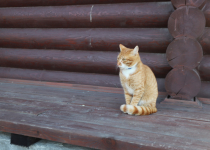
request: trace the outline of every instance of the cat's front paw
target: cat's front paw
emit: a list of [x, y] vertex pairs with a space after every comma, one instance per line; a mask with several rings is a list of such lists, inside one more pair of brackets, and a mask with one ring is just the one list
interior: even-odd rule
[[125, 113], [127, 113], [126, 110], [126, 105], [124, 104], [120, 106], [120, 110]]
[[127, 105], [126, 108], [127, 113], [130, 115], [134, 115], [136, 110], [135, 107], [136, 106], [131, 105]]

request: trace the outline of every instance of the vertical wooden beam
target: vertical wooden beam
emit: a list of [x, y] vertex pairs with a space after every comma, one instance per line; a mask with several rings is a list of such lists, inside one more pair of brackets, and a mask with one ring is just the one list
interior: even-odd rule
[[206, 1], [204, 0], [171, 0], [172, 4], [177, 8], [171, 15], [168, 22], [168, 29], [171, 34], [175, 39], [169, 45], [167, 49], [166, 54], [167, 60], [169, 64], [173, 68], [166, 77], [165, 86], [167, 92], [171, 98], [176, 99], [183, 99], [190, 100], [198, 94], [200, 90], [201, 84], [201, 80], [199, 74], [194, 70], [200, 63], [203, 57], [203, 51], [201, 46], [197, 40], [197, 38], [203, 34], [205, 27], [206, 22], [204, 14], [200, 9], [205, 5]]
[[24, 136], [25, 135], [13, 134], [12, 132], [11, 137], [11, 144], [14, 144], [15, 145], [28, 147], [35, 143], [39, 141], [40, 139], [32, 137]]

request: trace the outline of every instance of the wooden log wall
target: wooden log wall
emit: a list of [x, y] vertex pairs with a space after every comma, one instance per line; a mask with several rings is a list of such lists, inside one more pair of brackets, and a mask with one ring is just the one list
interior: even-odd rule
[[[105, 51], [119, 51], [119, 47], [118, 43], [124, 43], [128, 47], [134, 47], [138, 45], [140, 49], [140, 52], [153, 53], [166, 53], [167, 46], [174, 40], [167, 28], [130, 28], [126, 29], [122, 28], [98, 28], [100, 29], [92, 28], [81, 28], [83, 29], [73, 28], [66, 29], [60, 28], [52, 28], [48, 29], [42, 28], [0, 28], [0, 47], [15, 48], [38, 49], [51, 49], [74, 50], [82, 50]], [[205, 28], [203, 35], [198, 39], [200, 44], [203, 48], [203, 55], [210, 55], [210, 28]]]
[[176, 7], [176, 9], [169, 18], [168, 25], [169, 31], [174, 38], [174, 41], [170, 43], [167, 49], [166, 54], [167, 60], [170, 66], [174, 68], [170, 71], [166, 77], [165, 87], [168, 94], [174, 99], [184, 99], [189, 100], [196, 96], [200, 92], [201, 82], [200, 75], [194, 70], [200, 63], [203, 57], [203, 52], [202, 48], [200, 44], [197, 40], [204, 32], [206, 22], [204, 14], [200, 9], [201, 9], [205, 6], [206, 2], [205, 0], [193, 1], [188, 0], [184, 1], [171, 0], [172, 4]]
[[31, 29], [27, 28], [0, 28], [0, 47], [15, 48], [40, 49], [51, 49], [74, 50], [83, 50], [106, 51], [119, 51], [119, 43], [122, 43], [128, 47], [133, 47], [139, 44], [140, 51], [143, 52], [164, 53], [168, 45], [173, 39], [173, 38], [170, 34], [167, 29], [149, 28], [128, 28], [130, 29], [119, 28], [115, 29], [115, 28], [70, 28], [66, 29], [62, 28], [52, 28], [48, 29], [44, 28], [35, 28]]
[[[188, 67], [192, 71], [185, 70], [184, 74], [190, 74], [196, 78], [198, 73], [202, 82], [201, 89], [206, 88], [210, 93], [208, 81], [210, 81], [209, 73], [210, 51], [210, 28], [206, 28], [202, 34], [200, 28], [195, 27], [193, 33], [188, 30], [181, 34], [188, 35], [188, 32], [201, 35], [197, 38], [192, 37], [182, 38], [175, 35], [176, 41], [167, 28], [168, 20], [169, 16], [173, 13], [175, 8], [169, 0], [105, 0], [79, 0], [75, 1], [63, 0], [27, 0], [9, 0], [0, 2], [0, 77], [14, 78], [31, 80], [46, 81], [63, 82], [104, 86], [119, 87], [118, 69], [116, 67], [116, 58], [119, 51], [119, 43], [123, 44], [128, 47], [132, 48], [138, 45], [140, 48], [140, 54], [142, 61], [152, 69], [158, 80], [159, 91], [165, 91], [164, 83], [166, 75], [170, 72], [172, 68], [176, 68], [183, 64]], [[193, 3], [185, 4], [190, 5], [189, 16], [196, 16], [202, 18], [194, 7], [199, 7], [205, 15], [206, 23], [206, 27], [210, 27], [210, 1], [207, 0], [206, 3], [202, 2], [201, 4]], [[209, 96], [205, 93], [199, 92], [199, 96]], [[191, 19], [192, 25], [197, 24], [195, 20]], [[186, 54], [190, 54], [191, 59], [186, 59]], [[186, 7], [181, 3], [175, 7]], [[181, 25], [176, 28], [181, 31], [183, 26]], [[186, 45], [190, 45], [191, 50], [185, 48]], [[183, 46], [178, 50], [177, 45]], [[201, 21], [199, 26], [203, 26]], [[179, 43], [188, 43], [184, 45]], [[203, 54], [201, 51], [203, 47]], [[183, 75], [182, 80], [185, 79]]]
[[[97, 86], [114, 87], [120, 88], [121, 86], [120, 81], [118, 75], [106, 74], [85, 73], [81, 72], [69, 72], [63, 71], [43, 70], [28, 69], [16, 68], [4, 67], [0, 67], [0, 77], [3, 78], [9, 78], [25, 80], [42, 81], [56, 82], [67, 83], [76, 84], [93, 85]], [[199, 97], [203, 97], [208, 98], [210, 97], [210, 91], [209, 93], [210, 87], [210, 82], [203, 81], [201, 84], [201, 88], [197, 96]], [[165, 79], [163, 78], [157, 78], [158, 88], [158, 90], [162, 92], [166, 92], [165, 87]]]
[[[64, 6], [42, 7], [19, 7], [11, 8], [11, 7], [0, 10], [0, 22], [2, 22], [0, 25], [1, 28], [14, 28], [12, 27], [19, 28], [116, 28], [149, 27], [155, 27], [153, 28], [162, 27], [166, 27], [168, 19], [173, 10], [173, 6], [169, 3], [165, 3], [161, 2], [159, 6], [158, 3], [140, 3], [131, 3], [109, 4], [103, 4], [105, 5], [98, 4], [90, 5]], [[151, 9], [153, 10], [151, 13]]]
[[[140, 3], [122, 3], [128, 0], [119, 0], [120, 4], [116, 1], [112, 1], [104, 0], [103, 2], [99, 0], [79, 1], [71, 1], [49, 0], [36, 1], [28, 0], [29, 1], [21, 0], [9, 0], [5, 1], [0, 1], [0, 7], [4, 7], [0, 11], [0, 27], [3, 28], [129, 28], [133, 27], [140, 28], [157, 28], [161, 27], [166, 29], [169, 16], [175, 10], [171, 2], [163, 2], [164, 0], [158, 2]], [[209, 0], [208, 0], [203, 7], [202, 10], [206, 18], [206, 27], [210, 27], [210, 4]], [[93, 5], [75, 5], [78, 4], [82, 4], [83, 1], [86, 4], [91, 4]], [[25, 6], [35, 6], [36, 3], [38, 7], [22, 7]], [[128, 1], [131, 2], [141, 2], [137, 0]], [[18, 7], [10, 7], [12, 6], [20, 6]], [[60, 5], [67, 5], [65, 6], [58, 6]], [[109, 4], [112, 2], [113, 4]]]
[[171, 0], [128, 0], [130, 1], [126, 0], [26, 0], [3, 0], [1, 1], [0, 2], [0, 7], [16, 7], [33, 6], [55, 6], [72, 5], [77, 5], [94, 4], [104, 4], [121, 3], [126, 3], [143, 2], [166, 2]]
[[[5, 67], [24, 68], [33, 69], [56, 70], [61, 71], [82, 72], [93, 73], [110, 74], [114, 74], [118, 75], [119, 71], [116, 65], [117, 63], [116, 57], [117, 59], [118, 52], [91, 51], [71, 50], [72, 51], [52, 50], [30, 49], [18, 49], [4, 48], [0, 48], [0, 66]], [[165, 54], [141, 53], [140, 55], [142, 58], [142, 62], [148, 65], [155, 73], [156, 77], [160, 78], [164, 78], [171, 68], [167, 63], [165, 58]]]

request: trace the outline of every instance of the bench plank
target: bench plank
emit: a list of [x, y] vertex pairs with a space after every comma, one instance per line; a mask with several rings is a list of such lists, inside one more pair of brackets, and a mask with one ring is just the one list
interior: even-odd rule
[[[25, 114], [17, 114], [14, 118], [14, 114], [6, 112], [0, 111], [0, 130], [7, 132], [17, 132], [20, 134], [37, 137], [44, 139], [77, 145], [82, 146], [96, 148], [104, 149], [105, 150], [109, 149], [118, 150], [128, 150], [131, 148], [140, 149], [138, 148], [147, 149], [166, 149], [175, 147], [180, 148], [190, 149], [194, 148], [196, 149], [209, 148], [209, 144], [207, 142], [199, 141], [199, 142], [194, 140], [180, 137], [176, 139], [176, 137], [137, 131], [128, 129], [124, 129], [108, 126], [95, 125], [83, 122], [72, 121], [65, 121], [61, 119], [53, 118], [46, 118], [39, 117], [33, 118]], [[30, 125], [34, 128], [32, 130]]]
[[[168, 149], [172, 148], [189, 149], [209, 149], [210, 135], [207, 131], [210, 130], [210, 107], [207, 103], [202, 105], [206, 106], [202, 108], [194, 102], [172, 100], [164, 101], [157, 105], [159, 111], [153, 115], [145, 116], [131, 116], [123, 113], [119, 110], [119, 106], [124, 102], [123, 89], [88, 86], [57, 83], [29, 81], [0, 79], [0, 131], [8, 132], [28, 136], [77, 145], [82, 146], [101, 149], [125, 150], [130, 149]], [[160, 93], [161, 97], [165, 94]]]

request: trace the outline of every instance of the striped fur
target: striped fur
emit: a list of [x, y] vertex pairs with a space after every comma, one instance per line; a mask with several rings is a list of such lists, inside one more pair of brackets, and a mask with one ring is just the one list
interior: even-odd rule
[[157, 112], [157, 108], [155, 107], [140, 106], [126, 105], [121, 105], [120, 110], [124, 112], [124, 113], [128, 113], [130, 115], [149, 115], [153, 113], [156, 113]]
[[158, 95], [158, 93], [157, 82], [153, 72], [152, 71], [149, 67], [143, 64], [140, 58], [138, 51], [138, 46], [137, 46], [133, 49], [126, 48], [126, 47], [120, 44], [120, 48], [121, 52], [118, 56], [117, 62], [118, 66], [120, 69], [120, 78], [121, 84], [124, 90], [126, 105], [122, 105], [120, 108], [124, 113], [128, 113], [130, 115], [147, 115], [158, 112], [157, 111], [156, 106], [156, 102]]

